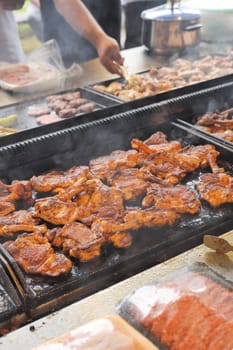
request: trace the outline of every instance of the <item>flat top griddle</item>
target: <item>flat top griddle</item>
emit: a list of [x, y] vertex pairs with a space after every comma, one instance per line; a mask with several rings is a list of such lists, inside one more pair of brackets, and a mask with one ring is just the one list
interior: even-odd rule
[[[87, 115], [103, 109], [109, 107], [116, 105], [119, 102], [115, 99], [110, 97], [106, 97], [94, 92], [88, 91], [83, 88], [79, 88], [74, 90], [68, 90], [57, 93], [53, 96], [58, 96], [68, 93], [76, 92], [80, 92], [80, 98], [88, 99], [88, 102], [92, 102], [96, 105], [92, 112], [82, 112], [72, 115], [72, 111], [66, 118], [63, 118], [63, 120], [54, 122], [49, 125], [40, 125], [37, 121], [36, 116], [29, 115], [30, 109], [37, 107], [41, 109], [48, 107], [48, 103], [46, 99], [49, 95], [22, 102], [17, 103], [4, 107], [0, 107], [0, 127], [1, 125], [1, 118], [12, 116], [16, 116], [16, 121], [8, 127], [17, 130], [17, 133], [9, 134], [0, 138], [0, 146], [13, 142], [17, 142], [25, 138], [29, 138], [32, 134], [34, 136], [37, 134], [45, 134], [49, 132], [50, 128], [54, 128], [54, 123], [60, 123], [60, 128], [63, 128], [66, 123], [66, 119], [80, 119], [80, 124], [82, 121], [89, 120]], [[44, 113], [45, 114], [52, 113], [50, 114], [55, 114], [51, 107], [50, 112]]]
[[[74, 259], [71, 274], [56, 279], [45, 278], [38, 276], [26, 275], [18, 266], [9, 254], [1, 247], [1, 252], [12, 267], [24, 291], [22, 298], [26, 309], [32, 319], [37, 318], [92, 293], [106, 287], [195, 246], [201, 243], [203, 234], [221, 234], [232, 228], [232, 204], [226, 205], [216, 208], [211, 208], [203, 202], [200, 214], [192, 216], [184, 214], [172, 227], [166, 226], [158, 228], [143, 229], [133, 232], [133, 243], [131, 247], [124, 249], [118, 249], [109, 244], [103, 247], [101, 256], [87, 263], [81, 263]], [[214, 90], [210, 89], [198, 95], [184, 97], [113, 116], [83, 125], [76, 126], [60, 131], [0, 148], [0, 163], [1, 179], [8, 184], [14, 179], [28, 179], [32, 176], [41, 174], [56, 169], [67, 169], [74, 165], [87, 165], [89, 160], [101, 155], [105, 155], [116, 149], [128, 150], [133, 136], [142, 140], [147, 138], [154, 132], [160, 130], [167, 135], [169, 140], [176, 139], [181, 140], [183, 145], [191, 144], [195, 145], [209, 143], [200, 135], [193, 135], [173, 124], [177, 113], [187, 113], [192, 106], [202, 97], [202, 103], [206, 103], [213, 98], [220, 103], [226, 103], [232, 95], [233, 84], [228, 84]], [[232, 150], [216, 143], [216, 147], [220, 152], [219, 165], [224, 167], [229, 173], [233, 175], [232, 160]], [[201, 173], [199, 169], [185, 180], [191, 188]]]

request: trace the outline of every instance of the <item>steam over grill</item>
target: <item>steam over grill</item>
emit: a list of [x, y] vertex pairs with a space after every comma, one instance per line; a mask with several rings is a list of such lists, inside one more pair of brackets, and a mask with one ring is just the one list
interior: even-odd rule
[[[232, 108], [233, 82], [228, 82], [221, 85], [162, 102], [140, 107], [122, 112], [123, 105], [117, 106], [112, 109], [109, 117], [103, 111], [102, 118], [100, 112], [98, 120], [83, 124], [71, 126], [69, 122], [64, 130], [48, 128], [45, 135], [37, 134], [36, 137], [13, 144], [6, 145], [0, 148], [0, 166], [1, 180], [7, 184], [16, 179], [21, 180], [30, 178], [56, 169], [65, 170], [77, 165], [87, 166], [94, 158], [108, 154], [115, 150], [129, 150], [132, 138], [144, 140], [157, 131], [165, 132], [169, 140], [179, 140], [184, 145], [198, 145], [213, 144], [220, 153], [218, 160], [220, 166], [232, 175], [232, 147], [214, 138], [207, 138], [201, 133], [191, 128], [185, 128], [177, 122], [177, 118], [186, 120], [189, 116], [204, 113], [212, 106], [220, 108]], [[20, 315], [18, 326], [28, 321], [49, 313], [121, 280], [193, 247], [201, 242], [203, 234], [220, 234], [233, 227], [232, 212], [232, 203], [220, 207], [212, 208], [203, 202], [200, 213], [192, 216], [185, 214], [171, 226], [166, 225], [162, 227], [142, 228], [132, 233], [133, 242], [130, 247], [123, 249], [118, 249], [109, 244], [103, 246], [100, 256], [85, 263], [73, 258], [71, 273], [59, 278], [36, 276], [24, 273], [3, 246], [0, 247], [2, 275], [8, 274], [1, 286], [5, 293], [4, 298], [11, 298], [13, 303], [0, 304], [0, 319], [3, 324], [6, 319], [13, 319], [16, 315]], [[193, 186], [198, 176], [204, 171], [199, 169], [191, 174], [183, 181]], [[147, 101], [153, 102], [151, 96]], [[12, 286], [16, 287], [17, 295]]]

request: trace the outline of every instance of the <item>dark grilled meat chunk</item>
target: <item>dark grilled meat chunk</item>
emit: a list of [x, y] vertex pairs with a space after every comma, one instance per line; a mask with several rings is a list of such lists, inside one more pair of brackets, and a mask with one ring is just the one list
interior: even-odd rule
[[121, 150], [116, 150], [118, 151], [114, 151], [109, 155], [104, 156], [96, 158], [90, 161], [89, 164], [90, 170], [93, 175], [103, 180], [106, 179], [117, 171], [120, 170], [127, 168], [135, 167], [137, 164], [137, 158], [138, 154], [139, 153], [134, 150], [123, 151]]
[[33, 274], [38, 274], [44, 276], [56, 277], [62, 275], [71, 271], [72, 265], [71, 261], [66, 257], [62, 254], [55, 253], [53, 249], [47, 239], [47, 238], [39, 234], [23, 234], [18, 237], [15, 241], [6, 241], [3, 245], [7, 250], [13, 257], [19, 265], [26, 273]]
[[15, 180], [9, 185], [7, 185], [0, 181], [0, 201], [3, 202], [1, 201], [13, 202], [17, 200], [28, 200], [32, 198], [32, 191], [31, 182], [29, 181], [23, 181]]
[[165, 225], [171, 225], [181, 216], [173, 209], [159, 209], [154, 207], [150, 208], [143, 209], [135, 207], [127, 208], [127, 209], [122, 217], [117, 219], [113, 218], [104, 218], [100, 216], [96, 216], [93, 221], [91, 228], [93, 232], [101, 233], [108, 236], [118, 232], [126, 232], [130, 230], [137, 230], [142, 227], [157, 227]]
[[35, 191], [40, 192], [49, 192], [54, 190], [57, 188], [66, 188], [72, 185], [78, 181], [81, 183], [86, 181], [89, 175], [89, 168], [86, 166], [77, 166], [65, 171], [52, 171], [44, 175], [37, 176], [33, 176], [31, 179], [32, 186]]
[[144, 169], [132, 168], [127, 168], [117, 172], [111, 177], [108, 178], [108, 184], [120, 189], [122, 193], [125, 200], [130, 200], [135, 198], [145, 193], [148, 186], [148, 181], [154, 177], [150, 172], [144, 171]]
[[184, 185], [177, 185], [173, 187], [165, 187], [158, 184], [151, 184], [147, 190], [147, 195], [143, 198], [142, 204], [144, 207], [148, 207], [153, 206], [157, 208], [164, 209], [174, 209], [178, 213], [186, 213], [195, 214], [200, 212], [200, 208], [201, 204], [197, 196], [195, 191], [191, 189]]
[[199, 193], [200, 197], [209, 203], [212, 207], [216, 207], [221, 205], [225, 203], [233, 203], [233, 177], [225, 173], [206, 173], [201, 176], [200, 181], [196, 186]]
[[101, 253], [101, 247], [105, 242], [105, 238], [102, 234], [98, 233], [93, 233], [88, 227], [81, 223], [73, 222], [75, 223], [68, 223], [61, 228], [56, 228], [49, 231], [46, 235], [52, 245], [58, 248], [62, 248], [63, 251], [73, 257], [78, 259], [83, 262], [88, 261], [100, 255]]
[[47, 229], [46, 225], [38, 225], [39, 221], [37, 219], [33, 218], [32, 213], [29, 212], [25, 210], [19, 210], [2, 217], [1, 215], [0, 220], [0, 236], [8, 236], [6, 237], [12, 236], [15, 232], [19, 232], [23, 231], [28, 232], [39, 232], [43, 233], [47, 231]]
[[14, 211], [15, 210], [15, 206], [14, 203], [10, 202], [1, 201], [0, 204], [0, 216], [5, 216]]
[[37, 200], [36, 199], [33, 216], [36, 218], [40, 218], [46, 221], [55, 225], [61, 225], [65, 224], [69, 222], [73, 222], [77, 220], [79, 212], [77, 205], [71, 201], [63, 201], [55, 196], [53, 197], [42, 198]]

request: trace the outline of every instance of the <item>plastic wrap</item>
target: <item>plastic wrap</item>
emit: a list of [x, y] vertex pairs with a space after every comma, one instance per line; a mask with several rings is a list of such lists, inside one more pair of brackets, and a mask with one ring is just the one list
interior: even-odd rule
[[73, 349], [88, 350], [141, 350], [145, 349], [150, 350], [156, 350], [157, 348], [149, 341], [145, 338], [120, 317], [113, 315], [103, 318], [94, 320], [86, 324], [63, 335], [35, 348], [34, 350], [69, 350]]
[[77, 80], [81, 75], [81, 67], [77, 64], [73, 64], [69, 69], [65, 69], [61, 56], [60, 50], [55, 40], [51, 40], [46, 42], [37, 49], [33, 50], [26, 58], [25, 62], [17, 64], [1, 63], [0, 66], [0, 88], [17, 93], [31, 93], [44, 92], [55, 89], [61, 90], [68, 86], [69, 81], [75, 81], [77, 84]]
[[144, 286], [140, 288], [121, 302], [117, 307], [118, 312], [145, 335], [160, 347], [173, 350], [202, 349], [233, 349], [233, 285], [219, 276], [213, 271], [203, 264], [196, 264], [174, 272], [171, 276], [154, 284]]

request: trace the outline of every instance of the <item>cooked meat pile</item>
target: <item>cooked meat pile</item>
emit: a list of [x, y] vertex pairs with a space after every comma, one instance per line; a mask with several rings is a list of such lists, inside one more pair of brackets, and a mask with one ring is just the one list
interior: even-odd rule
[[196, 83], [220, 77], [225, 75], [232, 74], [233, 68], [232, 55], [222, 57], [224, 56], [207, 56], [198, 60], [193, 61], [186, 59], [176, 59], [168, 66], [152, 69], [148, 73], [136, 74], [130, 76], [128, 80], [124, 82], [115, 81], [110, 83], [108, 86], [102, 85], [95, 85], [95, 89], [112, 94], [123, 100], [133, 100], [147, 96], [153, 95], [173, 89], [190, 85]]
[[135, 291], [133, 295], [129, 297], [124, 306], [124, 311], [135, 324], [135, 321], [157, 339], [170, 350], [203, 349], [201, 350], [222, 349], [233, 349], [233, 292], [208, 277], [196, 272], [189, 271], [177, 277], [154, 285], [145, 286]]
[[28, 115], [36, 118], [38, 124], [47, 124], [64, 119], [70, 117], [93, 111], [99, 108], [95, 103], [87, 99], [81, 97], [80, 92], [70, 92], [68, 93], [48, 96], [46, 99], [47, 105], [45, 106], [35, 105], [28, 107]]
[[[194, 215], [200, 212], [202, 199], [214, 207], [226, 203], [232, 202], [232, 177], [219, 168], [217, 163], [218, 151], [211, 145], [187, 146], [183, 148], [181, 143], [175, 140], [169, 141], [164, 133], [158, 131], [143, 141], [135, 138], [131, 140], [131, 148], [127, 150], [117, 150], [108, 155], [103, 156], [90, 160], [89, 165], [75, 166], [67, 170], [53, 171], [43, 175], [34, 176], [28, 181], [13, 181], [11, 185], [0, 184], [0, 195], [2, 199], [0, 209], [0, 237], [5, 240], [17, 236], [17, 240], [4, 243], [5, 247], [10, 251], [22, 268], [31, 273], [46, 274], [44, 268], [48, 265], [48, 275], [56, 274], [47, 263], [34, 264], [32, 269], [26, 268], [30, 263], [29, 251], [35, 249], [42, 242], [46, 248], [46, 256], [52, 254], [51, 260], [58, 261], [52, 247], [60, 250], [67, 256], [84, 262], [99, 256], [103, 245], [109, 242], [118, 248], [127, 248], [133, 243], [134, 232], [144, 227], [149, 228], [173, 225], [183, 214]], [[196, 170], [205, 168], [211, 172], [203, 174], [195, 188], [180, 183], [186, 176]], [[30, 203], [27, 209], [17, 209], [21, 201]], [[66, 272], [70, 269], [60, 268], [61, 256], [59, 256], [59, 274]], [[44, 262], [44, 255], [40, 253], [42, 261]], [[22, 246], [26, 247], [23, 251]]]
[[207, 132], [212, 134], [217, 137], [233, 142], [233, 108], [230, 109], [222, 111], [209, 112], [205, 114], [199, 118], [196, 124], [199, 128]]

